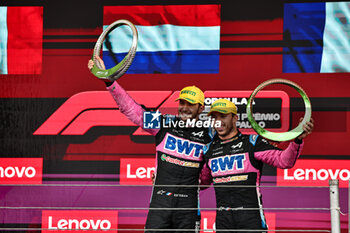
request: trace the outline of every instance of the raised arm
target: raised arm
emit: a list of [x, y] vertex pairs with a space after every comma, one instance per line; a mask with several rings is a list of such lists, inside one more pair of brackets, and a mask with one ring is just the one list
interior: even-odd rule
[[[303, 133], [297, 138], [292, 142], [291, 141], [289, 145], [286, 149], [282, 151], [275, 147], [271, 145], [265, 140], [259, 137], [256, 141], [255, 150], [255, 155], [254, 153], [255, 158], [263, 162], [278, 168], [286, 169], [287, 168], [291, 168], [294, 166], [297, 159], [300, 155], [304, 144], [303, 139], [308, 135], [312, 133], [314, 126], [314, 120], [311, 118], [303, 127]], [[303, 121], [301, 117], [300, 122]]]
[[[141, 127], [143, 127], [143, 117], [144, 109], [132, 99], [122, 87], [115, 81], [112, 83], [106, 83], [107, 85], [107, 89], [110, 93], [114, 99], [118, 106], [120, 111], [131, 121], [137, 125]], [[153, 135], [156, 135], [159, 130], [160, 129], [143, 129], [145, 130]], [[104, 66], [102, 59], [98, 57], [96, 57], [97, 60], [101, 65], [103, 68]], [[94, 64], [92, 60], [89, 60], [88, 67], [90, 69], [92, 68]]]
[[[118, 105], [119, 106], [119, 110], [131, 121], [137, 125], [141, 127], [143, 127], [143, 117], [144, 109], [132, 99], [120, 85], [115, 81], [112, 85], [108, 86], [107, 89], [110, 93]], [[153, 135], [155, 135], [158, 133], [159, 129], [143, 129], [145, 130]]]
[[[294, 165], [298, 157], [300, 156], [304, 143], [299, 144], [295, 142], [291, 142], [288, 147], [284, 150], [279, 150], [271, 145], [266, 145], [264, 150], [260, 148], [265, 146], [263, 145], [257, 145], [257, 147], [261, 147], [256, 149], [254, 155], [256, 159], [261, 161], [272, 166], [283, 169], [292, 168]], [[265, 142], [261, 140], [260, 139], [260, 144], [264, 144]]]

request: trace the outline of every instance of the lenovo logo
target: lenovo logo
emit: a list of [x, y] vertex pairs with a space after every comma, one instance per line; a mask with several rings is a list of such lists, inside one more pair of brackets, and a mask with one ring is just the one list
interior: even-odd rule
[[[214, 211], [201, 211], [201, 229], [204, 229], [199, 233], [211, 233], [216, 232], [216, 225], [215, 221], [216, 217], [216, 212]], [[266, 218], [265, 221], [266, 221], [269, 228], [270, 229], [275, 229], [276, 223], [276, 214], [274, 213], [266, 213], [264, 214]]]
[[137, 159], [123, 159], [123, 157], [120, 161], [120, 184], [152, 184], [152, 175], [155, 171], [155, 158]]
[[42, 184], [42, 176], [43, 158], [0, 158], [0, 183], [3, 184]]
[[32, 178], [36, 175], [36, 171], [34, 167], [17, 167], [19, 166], [13, 167], [9, 166], [4, 169], [4, 167], [0, 167], [0, 177], [3, 178], [11, 178], [16, 177], [20, 178], [24, 177], [24, 176], [28, 178]]
[[350, 178], [350, 160], [298, 160], [295, 166], [291, 169], [287, 170], [278, 169], [277, 174], [277, 185], [284, 186], [328, 186], [328, 180], [333, 179], [338, 179], [340, 187], [348, 187], [348, 181]]
[[41, 231], [45, 233], [54, 232], [72, 232], [73, 229], [75, 233], [76, 232], [87, 232], [87, 230], [95, 230], [92, 232], [105, 232], [111, 229], [118, 229], [118, 211], [68, 211], [42, 211], [42, 227], [47, 230]]
[[216, 216], [216, 212], [214, 211], [201, 211], [201, 229], [204, 229], [199, 233], [212, 232], [216, 232], [215, 220]]

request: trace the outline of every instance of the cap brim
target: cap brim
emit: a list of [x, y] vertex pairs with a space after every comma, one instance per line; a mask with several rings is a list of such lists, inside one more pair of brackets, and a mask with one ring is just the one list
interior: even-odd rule
[[191, 100], [187, 98], [183, 97], [179, 97], [174, 101], [177, 101], [181, 99], [186, 101], [192, 104], [194, 104], [199, 103], [200, 104], [198, 101]]
[[211, 113], [216, 112], [223, 113], [221, 114], [226, 114], [233, 113], [231, 111], [227, 112], [225, 110], [217, 109], [212, 109], [214, 110], [210, 110], [207, 114], [209, 117], [211, 114]]
[[209, 117], [213, 112], [217, 112], [222, 113], [222, 112], [215, 110], [210, 110], [207, 114]]

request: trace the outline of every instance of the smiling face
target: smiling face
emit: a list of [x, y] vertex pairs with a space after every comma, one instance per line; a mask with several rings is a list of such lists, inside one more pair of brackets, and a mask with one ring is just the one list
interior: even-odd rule
[[185, 100], [181, 99], [179, 101], [178, 109], [178, 113], [181, 119], [185, 121], [188, 119], [197, 119], [199, 118], [199, 114], [204, 110], [204, 106], [197, 103], [198, 104], [193, 104]]
[[235, 114], [231, 114], [233, 113], [226, 114], [218, 112], [212, 112], [211, 115], [211, 117], [215, 119], [215, 121], [219, 121], [221, 122], [221, 126], [219, 127], [215, 127], [216, 132], [217, 131], [219, 138], [224, 139], [222, 140], [228, 139], [236, 135], [237, 131], [236, 123], [238, 119], [238, 116]]

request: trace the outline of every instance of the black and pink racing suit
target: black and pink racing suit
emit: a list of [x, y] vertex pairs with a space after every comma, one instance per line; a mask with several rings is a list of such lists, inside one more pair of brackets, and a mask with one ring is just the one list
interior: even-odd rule
[[[288, 148], [282, 150], [272, 145], [266, 140], [257, 135], [245, 135], [238, 132], [236, 136], [227, 140], [222, 140], [216, 135], [211, 143], [204, 148], [206, 166], [210, 168], [212, 178], [214, 185], [216, 196], [217, 211], [216, 222], [216, 228], [218, 233], [222, 229], [226, 230], [225, 232], [235, 232], [234, 230], [226, 231], [229, 229], [268, 229], [262, 207], [262, 198], [259, 187], [263, 164], [265, 163], [278, 168], [289, 168], [293, 167], [302, 150], [303, 144], [301, 140], [289, 144]], [[245, 208], [256, 208], [256, 210], [245, 210]]]
[[[201, 171], [204, 165], [203, 148], [206, 144], [210, 142], [212, 137], [208, 128], [200, 128], [192, 127], [188, 128], [172, 127], [166, 128], [161, 126], [161, 129], [144, 129], [155, 136], [156, 146], [156, 171], [155, 186], [153, 190], [150, 205], [151, 210], [149, 210], [145, 227], [147, 232], [153, 232], [146, 229], [189, 229], [188, 233], [200, 228], [200, 215], [198, 207], [198, 195], [199, 191], [198, 187]], [[124, 114], [134, 123], [139, 126], [143, 127], [143, 114], [145, 110], [131, 98], [117, 82], [115, 82], [107, 88], [117, 103], [120, 111]], [[165, 115], [161, 117], [166, 121], [178, 121], [179, 119], [173, 116]], [[171, 210], [171, 208], [195, 208], [195, 210]], [[181, 187], [182, 185], [190, 185], [193, 187]], [[202, 184], [208, 182], [203, 179]], [[208, 171], [203, 171], [203, 174], [208, 173]], [[165, 207], [167, 210], [160, 209]], [[176, 185], [180, 185], [180, 187], [175, 187]]]

